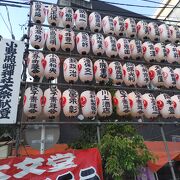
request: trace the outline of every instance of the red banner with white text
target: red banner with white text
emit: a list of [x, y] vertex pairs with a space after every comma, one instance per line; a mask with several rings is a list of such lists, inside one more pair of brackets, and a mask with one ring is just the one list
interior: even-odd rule
[[71, 150], [60, 153], [46, 155], [30, 156], [16, 158], [12, 158], [4, 159], [0, 160], [0, 179], [7, 180], [14, 180], [18, 179], [29, 180], [29, 179], [34, 180], [103, 180], [102, 170], [101, 157], [99, 152], [97, 148], [92, 148], [85, 150]]

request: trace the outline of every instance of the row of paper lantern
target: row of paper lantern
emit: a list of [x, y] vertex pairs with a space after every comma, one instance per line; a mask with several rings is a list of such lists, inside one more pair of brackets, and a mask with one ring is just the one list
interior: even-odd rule
[[66, 117], [73, 117], [77, 116], [80, 112], [80, 105], [83, 116], [87, 118], [94, 118], [97, 114], [101, 117], [108, 117], [112, 115], [113, 109], [113, 104], [116, 108], [116, 112], [119, 116], [123, 116], [131, 114], [132, 117], [140, 117], [144, 115], [147, 118], [156, 118], [160, 113], [163, 118], [168, 118], [173, 117], [180, 118], [180, 95], [175, 95], [171, 97], [167, 94], [160, 94], [155, 98], [153, 94], [147, 93], [143, 95], [138, 92], [132, 92], [128, 94], [123, 90], [117, 90], [112, 98], [110, 91], [104, 90], [97, 91], [97, 95], [94, 91], [89, 91], [89, 90], [82, 92], [80, 96], [76, 90], [72, 89], [68, 89], [64, 91], [61, 96], [61, 92], [56, 86], [52, 86], [43, 92], [39, 87], [32, 86], [26, 89], [24, 97], [24, 113], [27, 117], [31, 118], [35, 118], [42, 113], [48, 118], [56, 118], [60, 113], [62, 107], [63, 112]]
[[[123, 17], [117, 16], [114, 18], [111, 16], [106, 16], [102, 19], [100, 14], [97, 12], [93, 12], [88, 16], [85, 10], [81, 9], [77, 9], [75, 12], [72, 8], [68, 7], [64, 7], [61, 11], [57, 5], [49, 5], [47, 12], [47, 20], [49, 24], [55, 26], [59, 26], [60, 21], [65, 28], [73, 28], [75, 24], [76, 29], [81, 30], [86, 30], [89, 20], [89, 27], [92, 32], [100, 32], [102, 28], [105, 34], [115, 34], [118, 36], [122, 36], [126, 35], [128, 37], [137, 37], [142, 40], [149, 38], [153, 41], [156, 41], [160, 39], [161, 42], [171, 41], [172, 43], [180, 41], [180, 31], [178, 26], [169, 26], [165, 24], [161, 24], [159, 27], [155, 22], [148, 23], [142, 20], [136, 24], [135, 19], [131, 18], [124, 19]], [[44, 23], [46, 14], [45, 6], [40, 2], [34, 2], [32, 8], [32, 20], [37, 23]]]
[[[154, 44], [149, 41], [143, 43], [139, 40], [131, 40], [129, 43], [129, 40], [125, 38], [121, 38], [117, 41], [115, 37], [111, 36], [108, 36], [104, 39], [103, 35], [99, 33], [93, 34], [90, 39], [88, 33], [81, 32], [77, 34], [76, 38], [77, 52], [80, 54], [89, 54], [91, 45], [92, 47], [92, 52], [96, 55], [104, 55], [104, 51], [108, 57], [117, 57], [117, 53], [121, 59], [129, 59], [127, 58], [139, 59], [143, 57], [147, 62], [155, 60], [159, 62], [167, 60], [170, 63], [176, 62], [180, 63], [180, 46], [176, 47], [175, 45], [171, 43], [166, 45], [166, 46], [162, 43], [158, 43], [154, 45]], [[46, 38], [45, 37], [45, 33], [40, 26], [35, 25], [31, 29], [30, 39], [31, 45], [35, 48], [40, 49], [38, 48], [43, 48], [45, 43], [47, 47], [50, 51], [58, 51], [60, 48], [64, 51], [73, 51], [75, 47], [75, 36], [74, 32], [66, 29], [60, 31], [60, 30], [52, 28], [48, 31]], [[42, 30], [38, 31], [35, 29], [39, 28]]]
[[[162, 68], [158, 65], [154, 65], [148, 68], [142, 64], [135, 66], [135, 64], [128, 62], [123, 65], [118, 61], [114, 61], [109, 64], [103, 59], [99, 59], [94, 62], [94, 65], [89, 58], [82, 58], [78, 61], [74, 58], [66, 58], [63, 63], [63, 72], [64, 80], [69, 83], [74, 83], [78, 81], [78, 79], [83, 82], [92, 82], [94, 77], [97, 84], [102, 82], [107, 83], [111, 79], [113, 84], [120, 84], [124, 82], [126, 86], [134, 86], [138, 85], [139, 87], [143, 87], [147, 86], [151, 83], [153, 86], [158, 87], [163, 86], [169, 88], [175, 87], [180, 89], [180, 68], [176, 68], [174, 71], [171, 67], [164, 67]], [[45, 58], [41, 52], [33, 51], [35, 52], [30, 52], [29, 56], [28, 69], [29, 74], [33, 77], [38, 77], [40, 78], [44, 76], [48, 79], [52, 80], [58, 78], [60, 73], [60, 60], [58, 56], [54, 54], [48, 54]]]

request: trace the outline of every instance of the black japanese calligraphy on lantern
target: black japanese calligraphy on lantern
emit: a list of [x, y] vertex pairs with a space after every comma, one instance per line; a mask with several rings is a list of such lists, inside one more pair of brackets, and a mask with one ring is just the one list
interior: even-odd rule
[[141, 41], [137, 40], [135, 40], [135, 43], [138, 55], [140, 53], [142, 53], [142, 49], [141, 46], [141, 44], [142, 46]]
[[5, 53], [4, 54], [4, 58], [1, 60], [4, 62], [1, 62], [2, 69], [0, 83], [0, 119], [7, 118], [5, 119], [10, 119], [11, 107], [10, 102], [11, 104], [11, 100], [13, 88], [14, 81], [13, 83], [13, 77], [16, 64], [15, 57], [16, 59], [17, 49], [17, 45], [15, 42], [11, 41], [11, 43], [6, 43]]
[[31, 68], [31, 72], [35, 73], [33, 74], [38, 74], [40, 72], [39, 59], [40, 58], [39, 53], [40, 52], [37, 51], [33, 52], [32, 56], [32, 59], [31, 64], [32, 62]]
[[58, 6], [54, 5], [51, 5], [50, 10], [50, 14], [48, 18], [53, 21], [56, 21], [58, 17], [57, 14], [58, 10]]
[[41, 26], [37, 25], [35, 27], [35, 41], [41, 42], [42, 40], [42, 36], [43, 30]]
[[70, 31], [65, 31], [64, 37], [65, 39], [65, 44], [70, 44], [71, 46], [72, 42], [72, 36]]
[[107, 78], [107, 74], [108, 76], [107, 72], [108, 74], [107, 69], [108, 69], [107, 64], [105, 60], [100, 60], [99, 62], [99, 66], [100, 70], [99, 68], [100, 72], [100, 77], [103, 78]]
[[136, 81], [135, 74], [135, 67], [133, 63], [126, 63], [127, 70], [128, 74], [128, 81], [135, 82]]
[[35, 2], [35, 17], [41, 17], [41, 4], [42, 6], [41, 2]]
[[84, 60], [84, 66], [85, 68], [84, 75], [92, 75], [92, 64], [90, 59], [86, 58]]
[[39, 90], [40, 89], [36, 86], [31, 86], [30, 89], [30, 93], [29, 97], [28, 97], [30, 102], [29, 105], [28, 109], [30, 109], [28, 111], [33, 114], [37, 112], [38, 111], [37, 108], [38, 110], [37, 104], [38, 98], [37, 97]]
[[57, 44], [56, 39], [56, 29], [52, 28], [50, 30], [50, 44], [55, 45]]
[[133, 18], [128, 18], [130, 19], [130, 23], [132, 30], [133, 33], [137, 32], [136, 31], [136, 24]]
[[160, 66], [155, 66], [155, 70], [158, 78], [158, 82], [163, 82], [163, 80], [162, 71]]
[[110, 107], [111, 109], [111, 107], [109, 95], [108, 91], [104, 90], [102, 90], [102, 113], [107, 114], [108, 112], [108, 115], [111, 111]]
[[68, 10], [66, 7], [65, 12], [65, 21], [72, 22], [73, 20], [73, 15], [72, 17], [73, 14], [72, 9], [68, 8]]
[[143, 112], [143, 105], [142, 101], [141, 94], [137, 92], [135, 92], [135, 96], [137, 107], [138, 112], [137, 110], [138, 114], [142, 114]]
[[95, 12], [94, 11], [95, 19], [95, 26], [100, 28], [101, 26], [101, 17], [99, 13]]
[[77, 91], [73, 89], [69, 89], [69, 104], [70, 104], [69, 108], [69, 112], [72, 113], [76, 113], [78, 110], [78, 95]]
[[127, 94], [125, 91], [121, 90], [119, 91], [120, 95], [120, 98], [122, 98], [123, 112], [126, 113], [130, 112], [128, 101]]
[[147, 68], [143, 65], [141, 65], [143, 74], [143, 78], [146, 83], [150, 82], [149, 81], [149, 77]]
[[129, 43], [127, 39], [123, 39], [124, 41], [124, 54], [130, 54], [130, 50]]
[[86, 14], [85, 10], [81, 9], [79, 9], [79, 21], [82, 22], [86, 22]]
[[113, 36], [109, 36], [110, 40], [111, 47], [111, 51], [117, 51], [116, 46], [116, 40]]
[[96, 97], [95, 92], [91, 91], [90, 92], [90, 105], [91, 111], [93, 115], [96, 115], [97, 108], [96, 105]]
[[116, 75], [115, 73], [116, 77], [114, 77], [118, 80], [122, 79], [122, 71], [121, 64], [120, 63], [116, 61], [115, 63], [114, 61], [115, 69]]
[[56, 68], [57, 66], [56, 55], [52, 54], [49, 61], [49, 73], [52, 73], [56, 74], [57, 73]]
[[50, 96], [48, 97], [49, 99], [50, 105], [49, 103], [48, 112], [50, 112], [51, 114], [55, 114], [58, 110], [57, 104], [58, 102], [58, 96], [57, 98], [58, 92], [57, 87], [53, 86], [51, 86], [50, 89]]
[[152, 107], [153, 112], [151, 113], [154, 114], [158, 114], [158, 109], [156, 103], [156, 101], [153, 95], [154, 94], [149, 93], [149, 96]]
[[110, 31], [114, 31], [114, 25], [113, 18], [109, 16], [108, 17], [109, 24], [110, 30]]
[[97, 42], [97, 49], [103, 49], [104, 48], [103, 45], [103, 38], [102, 34], [96, 34]]
[[82, 47], [86, 47], [86, 49], [89, 45], [89, 44], [88, 40], [89, 42], [88, 35], [87, 33], [82, 33], [82, 40], [81, 38]]

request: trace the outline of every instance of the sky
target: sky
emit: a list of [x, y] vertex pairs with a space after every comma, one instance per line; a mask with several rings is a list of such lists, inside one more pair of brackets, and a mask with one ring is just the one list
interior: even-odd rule
[[[20, 8], [10, 7], [8, 6], [9, 13], [10, 19], [12, 26], [13, 34], [15, 35], [15, 39], [18, 40], [19, 40], [26, 31], [23, 27], [22, 29], [22, 25], [27, 23], [28, 21], [28, 16], [29, 9], [27, 8]], [[151, 17], [153, 15], [156, 7], [158, 7], [158, 4], [149, 2], [145, 2], [144, 0], [103, 0], [103, 1], [115, 3], [129, 4], [133, 4], [147, 6], [154, 6], [154, 8], [149, 8], [135, 7], [120, 5], [119, 6], [125, 9], [141, 14]], [[4, 39], [5, 38], [11, 38], [11, 35], [8, 29], [5, 24], [6, 23], [8, 27], [10, 27], [8, 21], [6, 10], [5, 6], [0, 6], [0, 35], [2, 35]], [[58, 1], [56, 0], [43, 0], [46, 2], [56, 3]], [[10, 0], [13, 1], [19, 2], [23, 2], [26, 0]], [[161, 0], [152, 0], [156, 2], [161, 2]], [[4, 18], [5, 22], [4, 24], [2, 17]]]

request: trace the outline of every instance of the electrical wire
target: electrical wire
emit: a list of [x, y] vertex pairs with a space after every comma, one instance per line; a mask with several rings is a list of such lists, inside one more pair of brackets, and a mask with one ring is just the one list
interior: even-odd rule
[[11, 34], [11, 31], [3, 17], [2, 13], [0, 13], [0, 15], [4, 23], [10, 34]]
[[[142, 5], [134, 4], [120, 3], [112, 2], [104, 1], [100, 1], [103, 2], [110, 4], [117, 5], [126, 6], [135, 7], [140, 8], [138, 7], [149, 8], [153, 8], [153, 9], [158, 7], [154, 6]], [[170, 6], [166, 6], [166, 8], [173, 8], [173, 6], [168, 7]], [[165, 7], [159, 7], [158, 8], [162, 9]], [[180, 7], [176, 7], [179, 8], [180, 8]]]
[[23, 3], [23, 2], [14, 1], [2, 0], [1, 1], [1, 2], [10, 3], [22, 5], [30, 5], [30, 3], [28, 2], [24, 3], [26, 2]]
[[2, 3], [1, 3], [0, 1], [0, 6], [7, 6], [19, 8], [30, 8], [27, 6], [18, 5], [14, 4]]
[[[111, 11], [109, 10], [96, 9], [94, 8], [93, 10], [88, 8], [83, 8], [89, 11], [98, 11], [102, 13], [104, 12], [104, 14], [107, 12], [112, 15], [118, 14], [119, 15], [120, 15], [124, 17], [131, 17], [138, 19], [142, 19], [152, 21], [164, 21], [176, 23], [179, 23], [179, 21], [173, 20], [166, 20], [164, 19], [150, 18], [155, 15], [145, 14], [138, 14], [134, 12], [135, 13], [131, 16], [130, 16], [128, 12]], [[13, 4], [1, 3], [0, 2], [0, 6], [8, 6], [20, 8], [29, 8], [29, 4], [25, 3], [21, 3], [19, 4], [28, 5], [28, 6], [23, 6], [14, 4], [17, 2], [9, 1], [2, 1], [5, 2], [9, 2]], [[158, 16], [164, 18], [167, 16]], [[43, 2], [44, 4], [48, 4], [50, 3]], [[172, 19], [177, 19], [174, 17], [172, 17]], [[105, 1], [101, 1], [101, 2], [105, 2], [106, 3]], [[59, 7], [64, 7], [62, 6], [61, 6]], [[119, 7], [115, 6], [116, 7], [118, 8]], [[43, 1], [39, 1], [41, 2]]]
[[[166, 6], [167, 4], [168, 3], [165, 4], [163, 3], [150, 0], [142, 0], [140, 1], [148, 2], [152, 3]], [[175, 6], [173, 5], [169, 4], [169, 6]]]
[[9, 11], [7, 6], [4, 7], [6, 7], [6, 11], [8, 19], [8, 20], [10, 27], [11, 35], [13, 40], [15, 40], [15, 37], [13, 33], [12, 25], [10, 19]]

